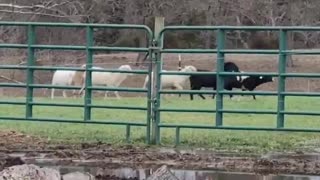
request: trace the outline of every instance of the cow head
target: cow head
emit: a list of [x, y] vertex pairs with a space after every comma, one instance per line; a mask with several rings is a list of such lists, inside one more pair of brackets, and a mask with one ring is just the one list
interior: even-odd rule
[[262, 83], [273, 82], [274, 80], [274, 78], [269, 76], [259, 76], [259, 82]]

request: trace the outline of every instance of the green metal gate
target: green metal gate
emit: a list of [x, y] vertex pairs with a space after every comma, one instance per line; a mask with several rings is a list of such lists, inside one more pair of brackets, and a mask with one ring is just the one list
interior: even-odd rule
[[[27, 44], [0, 44], [0, 48], [14, 48], [27, 49], [28, 58], [27, 59], [27, 66], [19, 65], [1, 65], [0, 69], [27, 70], [27, 79], [25, 84], [9, 83], [0, 83], [0, 87], [17, 87], [26, 88], [26, 102], [8, 101], [0, 101], [0, 104], [17, 105], [25, 106], [26, 112], [24, 117], [13, 117], [1, 116], [0, 120], [29, 121], [56, 122], [73, 123], [102, 124], [126, 126], [126, 138], [128, 142], [130, 139], [130, 130], [131, 126], [146, 127], [146, 142], [150, 143], [150, 130], [151, 100], [150, 102], [151, 93], [148, 89], [138, 88], [117, 88], [93, 86], [92, 85], [91, 75], [92, 71], [129, 73], [142, 74], [150, 74], [152, 70], [141, 70], [125, 71], [110, 69], [92, 69], [93, 59], [93, 52], [107, 50], [115, 51], [138, 52], [150, 52], [150, 49], [146, 47], [118, 47], [96, 46], [94, 45], [93, 34], [94, 29], [134, 29], [143, 31], [147, 34], [148, 42], [150, 45], [153, 39], [153, 34], [149, 27], [142, 25], [110, 24], [88, 24], [56, 23], [43, 23], [21, 22], [0, 22], [0, 26], [19, 26], [27, 28]], [[33, 101], [34, 93], [34, 89], [39, 88], [75, 89], [80, 89], [80, 86], [59, 86], [35, 84], [34, 81], [34, 70], [63, 70], [86, 71], [85, 87], [85, 99], [84, 104], [66, 103], [41, 103]], [[36, 35], [36, 27], [55, 27], [78, 28], [86, 29], [86, 44], [81, 46], [65, 45], [46, 45], [36, 44], [35, 39]], [[67, 67], [35, 66], [35, 50], [45, 50], [43, 49], [60, 50], [67, 50], [86, 51], [86, 66], [84, 70], [83, 68]], [[147, 107], [125, 106], [116, 106], [94, 105], [91, 102], [92, 90], [105, 90], [116, 91], [139, 92], [147, 93], [148, 100]], [[137, 111], [146, 111], [145, 123], [144, 123], [109, 121], [97, 121], [91, 120], [91, 112], [93, 108], [118, 109], [123, 109]], [[68, 107], [79, 107], [84, 108], [84, 120], [72, 119], [42, 118], [37, 118], [33, 117], [33, 110], [34, 106], [45, 106]]]
[[[180, 129], [214, 129], [237, 130], [277, 131], [313, 132], [320, 132], [320, 129], [294, 128], [286, 128], [284, 125], [285, 119], [285, 115], [299, 115], [320, 116], [320, 111], [285, 111], [285, 96], [299, 96], [320, 97], [320, 93], [300, 92], [286, 92], [285, 87], [285, 79], [291, 77], [320, 78], [320, 73], [286, 73], [286, 62], [288, 54], [303, 55], [307, 55], [320, 54], [320, 50], [287, 50], [287, 32], [294, 31], [319, 31], [320, 27], [278, 27], [256, 26], [167, 26], [159, 33], [157, 41], [159, 52], [157, 59], [159, 62], [157, 81], [157, 96], [155, 106], [153, 110], [155, 113], [156, 139], [153, 140], [158, 144], [160, 143], [160, 131], [164, 128], [174, 128], [176, 132], [175, 144], [179, 144], [180, 140]], [[225, 54], [279, 54], [279, 64], [277, 73], [263, 73], [259, 72], [245, 73], [241, 73], [241, 75], [265, 75], [279, 78], [277, 91], [272, 92], [268, 91], [242, 92], [231, 92], [223, 89], [223, 77], [233, 75], [240, 75], [240, 73], [230, 72], [224, 72]], [[193, 73], [173, 72], [165, 72], [161, 71], [162, 57], [162, 53], [216, 53], [217, 57], [216, 72], [197, 72]], [[277, 31], [279, 34], [279, 50], [238, 49], [225, 49], [225, 37], [227, 31], [237, 31], [235, 30], [248, 31]], [[217, 49], [169, 49], [163, 48], [163, 40], [165, 32], [176, 31], [187, 31], [185, 30], [200, 31], [216, 31]], [[217, 74], [217, 91], [212, 91], [204, 90], [198, 91], [182, 90], [184, 91], [170, 90], [165, 90], [161, 89], [161, 80], [160, 76], [165, 74], [169, 75], [178, 74]], [[216, 109], [203, 109], [199, 110], [193, 109], [161, 108], [161, 94], [191, 94], [209, 94], [216, 93]], [[227, 94], [242, 95], [253, 95], [278, 96], [277, 111], [261, 110], [239, 110], [241, 109], [229, 110], [223, 108], [223, 95]], [[263, 114], [276, 115], [276, 127], [272, 128], [228, 126], [223, 125], [223, 114]], [[188, 112], [211, 113], [215, 113], [215, 124], [209, 126], [201, 125], [175, 124], [161, 123], [161, 112]]]
[[[286, 73], [286, 62], [288, 54], [320, 54], [320, 51], [290, 50], [287, 49], [287, 32], [292, 31], [320, 31], [320, 27], [274, 27], [240, 26], [168, 26], [163, 28], [160, 32], [152, 33], [149, 27], [142, 25], [94, 24], [47, 23], [15, 22], [0, 22], [0, 26], [20, 26], [27, 27], [28, 40], [26, 44], [0, 44], [0, 48], [12, 48], [27, 49], [28, 57], [27, 66], [17, 65], [1, 65], [0, 69], [18, 69], [27, 71], [27, 80], [25, 84], [7, 83], [0, 83], [0, 87], [19, 87], [26, 88], [26, 102], [0, 101], [0, 104], [7, 104], [25, 106], [26, 112], [24, 117], [13, 117], [1, 116], [0, 120], [29, 121], [57, 122], [119, 125], [126, 127], [126, 138], [129, 142], [131, 127], [136, 126], [146, 127], [146, 142], [160, 144], [161, 129], [166, 128], [174, 128], [176, 132], [176, 144], [179, 144], [180, 138], [180, 130], [193, 128], [198, 129], [218, 129], [241, 130], [284, 131], [320, 132], [320, 129], [288, 128], [284, 127], [285, 115], [302, 115], [320, 116], [320, 111], [286, 111], [285, 106], [285, 96], [305, 96], [320, 97], [320, 93], [292, 92], [286, 92], [285, 87], [285, 79], [291, 77], [320, 78], [320, 73]], [[102, 51], [104, 50], [134, 52], [147, 52], [151, 55], [149, 59], [152, 64], [147, 71], [143, 70], [138, 70], [130, 71], [130, 73], [141, 74], [149, 74], [149, 83], [148, 89], [138, 88], [116, 88], [92, 86], [91, 75], [92, 71], [113, 72], [129, 73], [125, 71], [113, 70], [109, 69], [99, 70], [92, 68], [93, 58], [93, 51]], [[257, 72], [249, 73], [243, 73], [240, 75], [265, 75], [279, 78], [278, 89], [274, 92], [259, 91], [251, 92], [231, 92], [223, 90], [223, 77], [233, 75], [239, 75], [239, 73], [223, 72], [223, 66], [225, 59], [225, 54], [275, 54], [279, 55], [279, 65], [277, 73], [261, 73]], [[85, 99], [84, 104], [52, 103], [39, 103], [33, 101], [34, 89], [39, 88], [76, 89], [82, 88], [78, 86], [58, 86], [34, 84], [34, 70], [67, 70], [86, 71], [85, 90]], [[162, 53], [216, 53], [217, 57], [217, 63], [216, 72], [197, 72], [193, 73], [171, 72], [166, 72], [162, 71]], [[279, 32], [279, 40], [280, 50], [275, 50], [225, 49], [225, 36], [227, 31], [236, 31], [234, 30], [257, 31], [275, 31]], [[117, 47], [95, 46], [93, 42], [93, 30], [98, 28], [127, 29], [137, 29], [145, 31], [148, 37], [148, 47]], [[183, 31], [185, 30], [202, 31], [200, 30], [215, 31], [217, 34], [217, 49], [166, 49], [163, 45], [163, 38], [166, 32], [171, 31]], [[161, 89], [161, 76], [167, 74], [217, 74], [217, 91], [211, 91], [207, 90], [195, 91], [187, 90], [181, 91]], [[77, 46], [65, 45], [48, 45], [36, 44], [35, 40], [37, 27], [58, 27], [81, 28], [86, 29], [86, 44]], [[40, 49], [69, 50], [86, 51], [86, 65], [85, 69], [81, 68], [38, 66], [35, 65], [35, 50]], [[128, 91], [129, 92], [142, 92], [147, 93], [147, 107], [123, 106], [105, 106], [92, 104], [92, 90]], [[209, 94], [216, 93], [216, 109], [203, 109], [199, 110], [191, 109], [165, 108], [161, 107], [161, 94], [179, 94]], [[232, 110], [224, 109], [223, 95], [232, 94], [239, 95], [255, 95], [278, 96], [277, 111], [255, 110]], [[270, 128], [229, 126], [224, 126], [223, 115], [228, 113], [249, 114], [265, 114], [276, 115], [276, 127]], [[91, 112], [93, 108], [122, 109], [141, 111], [146, 111], [146, 116], [145, 123], [124, 122], [112, 121], [97, 121], [91, 120]], [[188, 112], [215, 113], [215, 123], [209, 126], [197, 125], [166, 124], [161, 122], [161, 112]], [[84, 116], [83, 120], [72, 119], [38, 118], [33, 117], [33, 106], [46, 106], [77, 107], [84, 108]], [[156, 72], [156, 76], [153, 80], [150, 72]]]

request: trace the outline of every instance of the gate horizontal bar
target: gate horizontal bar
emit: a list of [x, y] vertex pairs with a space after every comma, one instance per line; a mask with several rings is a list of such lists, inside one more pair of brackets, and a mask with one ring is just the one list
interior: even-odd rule
[[162, 94], [211, 94], [216, 93], [216, 91], [202, 90], [180, 90], [182, 91], [178, 90], [160, 90], [159, 93]]
[[180, 54], [185, 53], [205, 53], [203, 54], [208, 53], [217, 53], [217, 50], [215, 49], [162, 49], [161, 48], [160, 53], [182, 53]]
[[[242, 76], [270, 76], [277, 77], [278, 75], [278, 73], [260, 72], [226, 72], [220, 72], [219, 74], [223, 76], [237, 75], [237, 76], [241, 75]], [[165, 75], [215, 75], [217, 74], [216, 71], [211, 71], [207, 70], [209, 71], [203, 72], [204, 71], [190, 72], [172, 71], [163, 71], [158, 74]], [[320, 74], [318, 74], [319, 75], [320, 77]]]
[[135, 24], [134, 25], [130, 24], [105, 24], [93, 23], [95, 24], [89, 23], [61, 23], [35, 22], [28, 22], [10, 21], [1, 21], [0, 24], [0, 26], [30, 26], [28, 25], [35, 26], [55, 27], [80, 27], [85, 28], [83, 27], [102, 28], [107, 28], [126, 29], [128, 28], [133, 29], [140, 29], [149, 31], [150, 33], [152, 32], [148, 26]]
[[69, 123], [89, 124], [96, 124], [121, 125], [140, 126], [146, 126], [146, 124], [144, 123], [137, 123], [127, 122], [109, 121], [95, 121], [91, 120], [85, 121], [81, 121], [77, 119], [65, 119], [51, 118], [53, 119], [47, 118], [34, 118], [16, 117], [6, 117], [2, 116], [1, 115], [0, 120], [13, 121], [29, 121], [44, 122]]
[[0, 104], [11, 105], [26, 105], [26, 102], [25, 101], [23, 102], [7, 101], [0, 101]]
[[23, 88], [27, 87], [26, 83], [0, 83], [0, 87], [10, 87]]
[[320, 112], [318, 111], [313, 111], [315, 112], [309, 111], [281, 111], [279, 112], [287, 115], [299, 115], [314, 116], [319, 116], [320, 114]]
[[222, 109], [218, 110], [221, 112], [228, 113], [243, 114], [277, 114], [277, 112], [273, 110], [245, 110], [231, 109], [233, 110], [229, 109], [230, 110], [226, 109], [220, 110]]
[[198, 113], [215, 113], [216, 111], [217, 110], [203, 109], [184, 109], [180, 108], [182, 109], [178, 108], [159, 108], [158, 111], [163, 112], [183, 112]]
[[281, 75], [287, 77], [291, 77], [306, 78], [320, 78], [320, 73], [285, 73], [287, 74], [283, 74]]
[[144, 93], [149, 91], [147, 89], [137, 88], [130, 88], [122, 87], [114, 88], [102, 86], [89, 86], [88, 89], [95, 90], [101, 90], [114, 91], [129, 92], [139, 92]]
[[99, 46], [92, 46], [87, 48], [90, 50], [99, 51], [118, 51], [135, 52], [148, 52], [149, 50], [149, 48], [137, 47], [115, 47]]
[[228, 91], [224, 90], [219, 92], [222, 94], [230, 95], [228, 94], [237, 95], [258, 95], [271, 96], [278, 95], [278, 92], [274, 91]]
[[[132, 110], [142, 110], [144, 111], [148, 109], [144, 107], [126, 106], [116, 106], [98, 105], [88, 105], [89, 107], [94, 108], [100, 108], [115, 109]], [[76, 107], [83, 108], [84, 106], [83, 104], [79, 104], [65, 103], [49, 103], [35, 102], [30, 103], [30, 104], [38, 106], [50, 106], [67, 107]], [[25, 104], [24, 102], [23, 104]]]
[[145, 107], [141, 107], [129, 106], [115, 106], [99, 105], [88, 105], [89, 107], [94, 108], [102, 108], [111, 109], [115, 109], [130, 110], [139, 110], [144, 111], [149, 110]]
[[28, 45], [26, 44], [13, 44], [5, 43], [1, 43], [0, 46], [0, 48], [13, 48], [22, 49], [20, 48], [24, 49], [22, 48], [28, 48]]
[[314, 97], [319, 97], [320, 95], [320, 93], [314, 92], [282, 92], [284, 93], [279, 93], [287, 96], [299, 96]]
[[[9, 65], [0, 65], [0, 69], [14, 69], [23, 70], [27, 69], [42, 70], [61, 70], [80, 71], [85, 71], [85, 68], [77, 67], [64, 67], [54, 66], [56, 67], [50, 66], [35, 66]], [[144, 70], [134, 70], [128, 71], [116, 69], [98, 69], [90, 68], [87, 70], [94, 72], [115, 72], [124, 73], [143, 74], [148, 74], [148, 71]]]
[[237, 30], [258, 31], [277, 31], [281, 30], [294, 31], [319, 31], [320, 29], [320, 27], [314, 26], [167, 26], [159, 33], [162, 33], [166, 31], [179, 30], [224, 30], [230, 30], [228, 31]]
[[28, 103], [36, 106], [50, 106], [65, 107], [77, 107], [81, 108], [85, 106], [83, 104], [79, 104], [65, 103], [50, 103], [34, 102], [30, 102], [32, 103]]
[[165, 128], [176, 128], [195, 129], [212, 129], [231, 130], [241, 130], [264, 131], [281, 131], [300, 132], [320, 132], [320, 129], [307, 128], [303, 129], [295, 128], [273, 128], [255, 127], [249, 127], [225, 126], [213, 126], [195, 125], [187, 125], [169, 124], [160, 124], [157, 126]]
[[84, 45], [45, 45], [41, 44], [37, 45], [32, 45], [28, 46], [27, 44], [7, 44], [3, 43], [5, 44], [0, 44], [0, 48], [18, 48], [16, 49], [26, 48], [30, 47], [36, 49], [41, 49], [60, 50], [84, 50], [88, 49], [96, 51], [107, 51], [105, 50], [112, 51], [117, 51], [136, 52], [148, 52], [149, 50], [148, 48], [138, 47], [117, 47], [99, 46], [95, 46], [87, 47]]

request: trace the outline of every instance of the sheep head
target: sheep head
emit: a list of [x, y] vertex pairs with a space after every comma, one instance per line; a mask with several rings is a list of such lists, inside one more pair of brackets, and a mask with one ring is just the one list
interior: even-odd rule
[[188, 65], [190, 66], [186, 66], [180, 71], [187, 72], [196, 72], [197, 70], [194, 66]]
[[[127, 71], [131, 71], [132, 69], [130, 65], [122, 65], [117, 69]], [[129, 73], [127, 74], [129, 75], [133, 75], [135, 74]]]

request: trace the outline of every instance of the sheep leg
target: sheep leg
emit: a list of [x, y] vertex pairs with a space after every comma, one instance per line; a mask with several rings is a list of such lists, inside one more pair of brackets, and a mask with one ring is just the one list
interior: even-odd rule
[[51, 99], [54, 99], [54, 94], [55, 90], [56, 89], [52, 88], [51, 93]]
[[117, 99], [121, 99], [120, 94], [119, 96], [118, 91], [114, 91], [115, 96], [116, 94]]
[[66, 98], [67, 98], [66, 91], [64, 90], [61, 92], [63, 93], [63, 97]]
[[104, 99], [107, 99], [108, 95], [108, 92], [110, 91], [105, 91], [105, 94]]
[[[79, 90], [78, 94], [81, 95], [85, 87], [86, 86], [81, 86], [83, 87]], [[84, 94], [84, 93], [83, 92], [83, 94]]]

